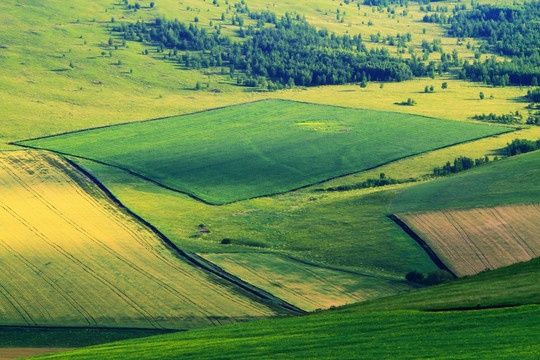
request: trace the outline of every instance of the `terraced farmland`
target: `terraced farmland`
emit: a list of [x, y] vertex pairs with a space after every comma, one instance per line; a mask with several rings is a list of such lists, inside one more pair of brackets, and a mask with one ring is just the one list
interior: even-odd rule
[[475, 274], [487, 269], [492, 269], [535, 258], [540, 256], [540, 203], [462, 209], [444, 209], [435, 211], [403, 213], [396, 215], [419, 235], [434, 251], [449, 268], [459, 276]]
[[0, 317], [4, 325], [158, 328], [188, 329], [261, 318], [286, 313], [277, 306], [263, 304], [245, 291], [187, 262], [163, 243], [157, 235], [149, 230], [120, 208], [91, 181], [57, 156], [35, 151], [0, 153], [0, 256], [2, 260], [2, 272], [0, 282]]
[[413, 115], [355, 109], [278, 100], [270, 100], [158, 120], [96, 129], [21, 142], [22, 145], [46, 149], [96, 160], [125, 169], [170, 188], [184, 192], [214, 204], [220, 204], [287, 191], [335, 177], [367, 169], [404, 157], [461, 142], [509, 131], [507, 127], [434, 119]]
[[264, 253], [229, 253], [227, 254], [201, 254], [204, 258], [221, 267], [228, 272], [277, 296], [296, 306], [308, 311], [327, 308], [394, 294], [412, 288], [402, 282], [347, 272], [306, 264], [284, 256]]

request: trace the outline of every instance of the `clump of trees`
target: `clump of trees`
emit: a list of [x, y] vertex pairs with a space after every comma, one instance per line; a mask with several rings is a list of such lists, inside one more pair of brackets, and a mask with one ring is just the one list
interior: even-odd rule
[[537, 87], [537, 88], [530, 90], [530, 88], [527, 92], [527, 98], [534, 103], [540, 103], [540, 87]]
[[403, 102], [394, 103], [397, 105], [409, 106], [413, 106], [417, 104], [415, 100], [411, 98], [409, 98], [405, 101], [401, 101]]
[[233, 41], [229, 36], [222, 35], [219, 27], [211, 32], [192, 23], [186, 24], [176, 20], [170, 21], [160, 17], [151, 22], [138, 21], [134, 24], [124, 23], [113, 26], [113, 31], [121, 33], [126, 40], [138, 41], [157, 45], [159, 53], [169, 49], [168, 59], [177, 61], [188, 68], [228, 67], [231, 75], [236, 74], [239, 85], [252, 86], [260, 86], [264, 82], [269, 89], [294, 86], [328, 85], [350, 83], [359, 83], [364, 84], [369, 81], [399, 81], [411, 79], [415, 76], [426, 76], [442, 70], [437, 68], [434, 62], [427, 65], [413, 55], [411, 59], [392, 57], [386, 49], [366, 49], [360, 35], [337, 35], [324, 29], [318, 30], [298, 15], [294, 16], [287, 14], [278, 20], [275, 14], [267, 11], [259, 12], [251, 12], [246, 7], [245, 11], [250, 18], [257, 21], [257, 26], [240, 27], [238, 35], [247, 39], [242, 42]]
[[454, 276], [449, 272], [445, 270], [439, 269], [426, 274], [427, 276], [417, 271], [412, 271], [407, 273], [405, 277], [407, 281], [430, 286], [431, 285], [436, 285], [441, 283], [447, 281], [454, 279]]
[[433, 171], [433, 176], [445, 176], [451, 174], [456, 173], [473, 168], [473, 167], [482, 165], [489, 162], [488, 156], [481, 158], [474, 159], [463, 156], [454, 159], [453, 164], [448, 161], [443, 167], [435, 167]]
[[505, 147], [505, 151], [507, 156], [512, 156], [533, 151], [540, 149], [540, 139], [533, 141], [525, 139], [515, 139]]
[[505, 124], [520, 123], [522, 119], [522, 115], [517, 111], [514, 113], [498, 115], [493, 113], [487, 114], [477, 114], [472, 117], [476, 120], [482, 121]]
[[365, 188], [377, 187], [389, 185], [394, 184], [399, 184], [405, 181], [395, 179], [388, 177], [383, 173], [381, 173], [378, 178], [371, 178], [359, 183], [348, 185], [342, 185], [335, 187], [331, 187], [324, 189], [319, 189], [319, 191], [327, 191], [331, 192], [338, 191], [347, 191]]

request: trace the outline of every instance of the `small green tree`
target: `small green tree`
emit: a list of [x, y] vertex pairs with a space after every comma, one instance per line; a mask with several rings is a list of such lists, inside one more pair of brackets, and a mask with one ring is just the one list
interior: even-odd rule
[[485, 97], [483, 92], [481, 92], [479, 93], [479, 97], [482, 101], [484, 98]]
[[405, 277], [407, 281], [408, 281], [420, 284], [423, 283], [424, 279], [424, 274], [421, 273], [417, 271], [412, 271], [408, 273], [407, 273]]
[[201, 85], [200, 82], [197, 81], [195, 86], [195, 90], [200, 90], [201, 89]]
[[447, 82], [443, 82], [441, 86], [442, 89], [447, 89], [448, 85]]

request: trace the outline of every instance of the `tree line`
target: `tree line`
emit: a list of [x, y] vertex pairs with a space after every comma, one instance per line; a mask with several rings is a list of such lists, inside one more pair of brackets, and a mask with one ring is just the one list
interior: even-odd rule
[[500, 61], [493, 57], [485, 61], [476, 60], [471, 64], [465, 63], [459, 75], [463, 78], [498, 86], [503, 86], [511, 84], [537, 86], [540, 79], [540, 1], [531, 1], [512, 7], [505, 7], [493, 5], [478, 5], [468, 12], [456, 12], [447, 20], [450, 25], [449, 35], [460, 38], [469, 37], [486, 39], [495, 52], [510, 57], [510, 60]]
[[177, 62], [188, 68], [222, 67], [222, 72], [236, 75], [240, 85], [269, 87], [328, 85], [373, 81], [402, 81], [418, 76], [434, 75], [436, 71], [441, 72], [434, 63], [427, 64], [414, 56], [410, 59], [393, 58], [385, 48], [367, 50], [360, 35], [337, 35], [324, 29], [318, 30], [301, 17], [287, 14], [279, 19], [272, 12], [264, 12], [249, 12], [248, 16], [258, 22], [256, 26], [241, 27], [238, 35], [247, 39], [242, 42], [233, 41], [229, 36], [222, 35], [218, 27], [215, 32], [199, 28], [196, 24], [158, 18], [151, 22], [122, 23], [114, 26], [112, 30], [121, 33], [124, 39], [149, 43], [157, 46], [159, 52], [164, 53], [164, 57]]

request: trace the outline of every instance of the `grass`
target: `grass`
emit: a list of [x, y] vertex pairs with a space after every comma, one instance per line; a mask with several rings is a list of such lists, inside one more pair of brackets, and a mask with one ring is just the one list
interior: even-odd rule
[[211, 203], [221, 204], [290, 190], [338, 176], [371, 168], [406, 156], [457, 143], [509, 131], [506, 127], [431, 119], [410, 115], [272, 100], [154, 121], [98, 129], [22, 142], [23, 144], [92, 159], [133, 171], [168, 187], [188, 193]]
[[[385, 191], [366, 189], [340, 193], [295, 192], [273, 197], [260, 198], [216, 207], [203, 204], [184, 195], [164, 189], [112, 167], [75, 159], [80, 164], [100, 180], [124, 204], [157, 227], [180, 248], [200, 253], [246, 252], [273, 251], [287, 254], [309, 261], [335, 266], [342, 266], [374, 274], [402, 278], [408, 272], [415, 269], [428, 272], [436, 268], [422, 248], [387, 217], [389, 204], [395, 199], [399, 192], [396, 188]], [[202, 223], [211, 233], [201, 234], [198, 227]], [[220, 243], [226, 238], [231, 239], [231, 243], [226, 245]]]
[[84, 329], [70, 328], [42, 328], [20, 327], [0, 327], [0, 348], [18, 348], [22, 347], [43, 348], [50, 347], [59, 348], [82, 347], [100, 344], [103, 343], [162, 334], [168, 332], [161, 330], [112, 329], [94, 329], [88, 328]]
[[0, 155], [1, 202], [0, 207], [2, 226], [0, 233], [0, 249], [3, 270], [0, 304], [3, 325], [181, 329], [195, 328], [286, 314], [279, 307], [262, 302], [246, 291], [193, 265], [173, 251], [155, 234], [114, 203], [92, 182], [58, 157], [34, 151], [6, 152]]
[[394, 213], [409, 211], [430, 210], [457, 207], [488, 206], [519, 203], [529, 203], [537, 201], [540, 197], [540, 184], [538, 180], [540, 173], [540, 151], [524, 154], [498, 161], [451, 176], [409, 188], [393, 201], [390, 210]]
[[315, 266], [286, 257], [267, 253], [212, 253], [201, 255], [206, 259], [221, 267], [226, 271], [303, 309], [309, 311], [328, 308], [389, 295], [411, 289], [411, 286], [401, 282], [380, 278]]
[[481, 308], [508, 306], [514, 306], [540, 303], [540, 293], [538, 289], [537, 279], [540, 275], [540, 258], [489, 271], [483, 272], [473, 276], [466, 276], [453, 281], [436, 286], [425, 288], [405, 294], [355, 304], [344, 308], [354, 312], [363, 311], [416, 310], [431, 310]]
[[[136, 353], [140, 359], [174, 358], [219, 359], [233, 357], [265, 359], [276, 358], [352, 358], [449, 359], [535, 359], [540, 351], [538, 329], [540, 324], [538, 316], [540, 299], [537, 286], [540, 258], [521, 263], [408, 293], [347, 306], [331, 311], [325, 311], [296, 318], [259, 321], [250, 323], [120, 342], [43, 357], [53, 359], [89, 359], [96, 356], [106, 359], [120, 359], [133, 357]], [[459, 308], [477, 308], [498, 306], [518, 306], [472, 311], [426, 312], [421, 310], [435, 310]]]
[[126, 359], [136, 357], [140, 359], [179, 358], [186, 359], [224, 359], [232, 357], [246, 359], [272, 359], [276, 357], [290, 359], [371, 358], [430, 359], [506, 359], [510, 358], [536, 359], [539, 350], [537, 329], [540, 325], [538, 316], [539, 306], [531, 305], [522, 307], [479, 311], [430, 313], [413, 311], [399, 311], [370, 313], [352, 312], [333, 312], [287, 319], [255, 322], [234, 326], [228, 326], [157, 337], [109, 344], [41, 357], [45, 359]]

